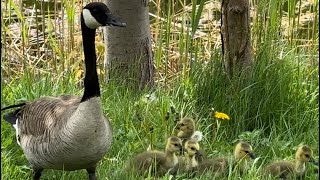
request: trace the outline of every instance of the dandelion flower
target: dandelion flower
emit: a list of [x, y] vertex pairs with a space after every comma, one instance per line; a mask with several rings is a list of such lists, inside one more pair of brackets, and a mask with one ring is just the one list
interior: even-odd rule
[[214, 117], [220, 119], [225, 120], [225, 119], [229, 120], [231, 118], [226, 114], [221, 112], [217, 112], [217, 110], [214, 115]]

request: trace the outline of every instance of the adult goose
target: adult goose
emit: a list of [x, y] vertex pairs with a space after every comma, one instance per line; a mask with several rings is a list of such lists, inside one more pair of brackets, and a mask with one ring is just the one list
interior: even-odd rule
[[31, 102], [14, 105], [1, 109], [2, 110], [19, 107], [17, 110], [4, 115], [4, 119], [15, 127], [16, 131], [17, 141], [23, 150], [26, 157], [34, 170], [33, 180], [39, 180], [43, 169], [52, 169], [72, 171], [82, 169], [86, 169], [89, 175], [89, 180], [95, 180], [96, 176], [95, 172], [97, 163], [101, 160], [111, 146], [112, 136], [112, 128], [110, 122], [103, 114], [101, 106], [100, 91], [96, 67], [95, 37], [96, 29], [101, 26], [118, 26], [123, 27], [127, 25], [121, 22], [114, 17], [106, 5], [100, 2], [92, 2], [85, 6], [81, 14], [81, 24], [86, 72], [84, 80], [84, 93], [82, 97], [71, 95], [65, 95], [58, 97], [43, 97]]

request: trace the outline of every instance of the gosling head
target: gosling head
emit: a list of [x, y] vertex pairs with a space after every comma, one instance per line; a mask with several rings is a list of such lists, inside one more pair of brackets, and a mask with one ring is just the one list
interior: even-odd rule
[[81, 13], [82, 20], [87, 27], [91, 29], [95, 29], [101, 26], [116, 26], [125, 27], [126, 25], [126, 23], [121, 22], [119, 19], [112, 15], [110, 11], [106, 5], [104, 3], [100, 2], [93, 2], [88, 4], [83, 8], [82, 15]]
[[256, 158], [254, 153], [253, 152], [251, 145], [248, 144], [248, 143], [241, 141], [236, 145], [234, 152], [235, 159], [238, 161], [242, 160], [246, 160], [250, 158], [253, 159], [255, 159]]
[[166, 152], [168, 152], [173, 153], [182, 151], [182, 143], [181, 139], [175, 136], [171, 136], [173, 137], [168, 138], [166, 145]]
[[295, 159], [302, 162], [308, 162], [312, 163], [316, 165], [318, 165], [318, 161], [317, 163], [313, 157], [313, 152], [310, 147], [309, 147], [306, 145], [302, 145], [300, 146], [299, 146], [297, 150], [295, 155]]
[[184, 147], [186, 151], [186, 154], [190, 157], [192, 157], [196, 155], [200, 155], [199, 152], [200, 154], [199, 148], [200, 150], [200, 147], [197, 141], [195, 140], [189, 140], [185, 143], [185, 147]]
[[193, 119], [189, 118], [183, 118], [183, 119], [179, 121], [176, 127], [177, 131], [178, 129], [178, 134], [177, 136], [181, 138], [190, 138], [194, 132], [195, 130], [195, 123]]

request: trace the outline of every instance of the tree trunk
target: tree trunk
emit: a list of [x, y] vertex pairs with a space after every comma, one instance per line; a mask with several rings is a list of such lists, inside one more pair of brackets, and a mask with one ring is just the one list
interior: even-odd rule
[[106, 3], [109, 8], [114, 15], [127, 24], [127, 27], [123, 28], [107, 28], [106, 33], [106, 43], [107, 47], [105, 63], [106, 68], [109, 70], [109, 77], [111, 81], [124, 82], [128, 85], [132, 85], [140, 89], [153, 86], [154, 82], [153, 77], [154, 70], [153, 61], [153, 56], [151, 44], [151, 36], [149, 18], [149, 13], [148, 0], [107, 0]]
[[230, 75], [233, 73], [235, 69], [247, 67], [251, 63], [251, 58], [250, 27], [249, 4], [248, 0], [222, 0], [222, 20], [221, 18], [222, 27], [221, 25], [222, 41], [223, 42], [222, 46], [224, 57], [225, 66]]

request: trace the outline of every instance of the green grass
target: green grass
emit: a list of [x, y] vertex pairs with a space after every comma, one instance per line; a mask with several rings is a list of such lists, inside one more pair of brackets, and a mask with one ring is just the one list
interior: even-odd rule
[[[240, 178], [248, 180], [269, 178], [259, 176], [259, 170], [272, 160], [293, 159], [296, 147], [302, 143], [308, 144], [314, 151], [314, 156], [318, 161], [319, 147], [319, 113], [318, 40], [318, 29], [311, 34], [311, 39], [304, 39], [310, 44], [300, 47], [301, 41], [298, 35], [285, 36], [278, 32], [282, 14], [273, 8], [281, 8], [282, 1], [256, 1], [258, 11], [252, 27], [252, 44], [255, 49], [251, 68], [238, 72], [232, 77], [226, 76], [222, 67], [220, 46], [213, 40], [216, 36], [208, 32], [202, 38], [193, 38], [193, 33], [198, 33], [197, 29], [201, 12], [204, 12], [204, 1], [197, 1], [200, 6], [191, 6], [191, 12], [176, 8], [182, 5], [187, 5], [186, 1], [169, 1], [167, 9], [161, 6], [153, 7], [156, 15], [164, 19], [153, 19], [151, 24], [153, 35], [156, 40], [154, 51], [157, 72], [156, 77], [157, 83], [153, 91], [135, 92], [112, 81], [107, 84], [102, 80], [105, 74], [100, 74], [103, 108], [106, 115], [110, 118], [114, 131], [113, 145], [98, 167], [98, 178], [103, 179], [143, 179], [139, 177], [123, 177], [122, 171], [131, 156], [146, 149], [150, 145], [156, 149], [163, 149], [166, 138], [174, 133], [173, 129], [177, 118], [177, 114], [172, 114], [167, 121], [165, 117], [172, 105], [180, 118], [187, 116], [194, 117], [197, 121], [197, 127], [206, 135], [200, 145], [210, 157], [232, 155], [233, 147], [236, 141], [240, 139], [250, 141], [258, 157], [247, 174]], [[55, 56], [46, 55], [26, 56], [21, 55], [30, 51], [25, 47], [29, 43], [25, 42], [18, 45], [8, 39], [14, 39], [8, 27], [9, 20], [2, 17], [1, 27], [7, 39], [1, 39], [6, 55], [2, 55], [1, 72], [1, 107], [49, 95], [72, 94], [81, 95], [83, 91], [78, 74], [81, 69], [82, 57], [81, 43], [76, 42], [76, 35], [80, 30], [74, 24], [78, 15], [72, 16], [75, 7], [71, 4], [63, 4], [66, 9], [66, 14], [70, 14], [64, 25], [69, 27], [65, 33], [64, 45], [60, 46], [61, 40], [57, 40], [53, 29], [58, 27], [49, 22], [48, 51], [52, 50]], [[1, 179], [30, 179], [31, 169], [21, 149], [16, 143], [14, 129], [1, 120]], [[84, 170], [70, 172], [45, 170], [41, 179], [84, 179], [88, 176]], [[227, 113], [232, 119], [220, 122], [218, 133], [214, 134], [214, 127], [218, 121], [213, 116], [211, 108]], [[319, 175], [313, 173], [315, 166], [308, 164], [306, 179], [316, 179]], [[22, 26], [24, 41], [29, 41], [26, 31], [30, 25], [24, 20]], [[23, 18], [18, 6], [12, 6], [19, 19]], [[177, 19], [182, 16], [183, 21], [179, 27], [171, 23]], [[237, 172], [229, 172], [229, 179], [239, 179]], [[290, 22], [290, 32], [298, 29], [297, 24]], [[289, 5], [291, 9], [288, 15], [292, 18], [292, 0]], [[102, 71], [102, 58], [99, 57], [99, 67]], [[209, 179], [208, 175], [193, 179]], [[316, 20], [311, 28], [319, 27]], [[184, 175], [179, 175], [176, 179], [184, 179]], [[318, 13], [318, 1], [314, 7]], [[21, 59], [15, 60], [17, 53]], [[319, 19], [317, 12], [314, 19]], [[167, 176], [160, 179], [171, 179]], [[157, 1], [152, 1], [156, 5]]]
[[[267, 162], [273, 159], [292, 159], [295, 147], [301, 143], [306, 143], [313, 147], [316, 157], [318, 144], [317, 127], [318, 112], [316, 108], [316, 99], [311, 103], [298, 112], [291, 112], [281, 106], [273, 106], [260, 105], [260, 111], [251, 117], [247, 117], [248, 109], [244, 108], [231, 108], [235, 107], [248, 106], [247, 101], [235, 96], [231, 104], [221, 95], [217, 94], [216, 100], [211, 100], [208, 107], [214, 107], [218, 110], [228, 113], [231, 117], [230, 121], [222, 123], [217, 137], [212, 137], [212, 125], [216, 121], [209, 112], [204, 109], [206, 103], [199, 105], [202, 99], [197, 100], [197, 93], [206, 92], [200, 90], [204, 87], [190, 85], [198, 88], [194, 94], [186, 95], [191, 88], [181, 85], [168, 92], [160, 88], [153, 92], [155, 97], [154, 101], [148, 101], [143, 93], [139, 94], [131, 92], [124, 87], [118, 87], [112, 84], [102, 84], [103, 109], [111, 120], [114, 130], [114, 140], [112, 148], [101, 162], [98, 169], [98, 175], [103, 179], [119, 178], [122, 170], [130, 156], [147, 148], [149, 144], [158, 149], [163, 149], [165, 138], [172, 134], [175, 122], [175, 116], [171, 116], [169, 120], [165, 120], [165, 115], [172, 105], [182, 115], [197, 117], [197, 126], [206, 135], [201, 145], [210, 156], [232, 155], [234, 141], [238, 139], [249, 140], [259, 158], [250, 172], [243, 179], [258, 178], [257, 170]], [[53, 84], [49, 76], [45, 78], [29, 77], [32, 81], [28, 82], [22, 77], [21, 81], [13, 81], [8, 85], [2, 84], [2, 94], [6, 94], [2, 104], [7, 105], [15, 102], [19, 99], [26, 99], [31, 100], [41, 95], [57, 95], [63, 93], [81, 94], [80, 88], [74, 87], [74, 81], [64, 82], [65, 78]], [[28, 163], [24, 157], [22, 151], [16, 143], [13, 128], [3, 121], [1, 125], [2, 138], [2, 179], [23, 179], [29, 177], [31, 172]], [[44, 170], [43, 179], [82, 179], [86, 177], [85, 171], [66, 172], [49, 170]], [[260, 125], [259, 121], [263, 121], [271, 120], [268, 126]], [[317, 177], [309, 170], [306, 176], [312, 179]], [[254, 128], [245, 125], [254, 120], [256, 124]], [[275, 112], [268, 115], [263, 115], [272, 107]], [[287, 129], [280, 124], [286, 122], [292, 129]], [[277, 98], [277, 103], [282, 104], [287, 102]], [[244, 89], [246, 90], [255, 89], [254, 85]], [[290, 107], [301, 103], [293, 101]], [[280, 87], [284, 88], [289, 84], [281, 84]], [[259, 98], [254, 93], [251, 98]], [[224, 93], [218, 90], [213, 93]], [[259, 80], [260, 74], [257, 80], [263, 81], [265, 77]], [[26, 89], [30, 83], [34, 85]], [[242, 96], [249, 99], [248, 94]], [[229, 175], [235, 179], [235, 174]], [[202, 93], [202, 98], [207, 95]], [[309, 169], [315, 168], [308, 165]], [[258, 96], [263, 97], [264, 93]], [[226, 88], [222, 86], [218, 89]]]

